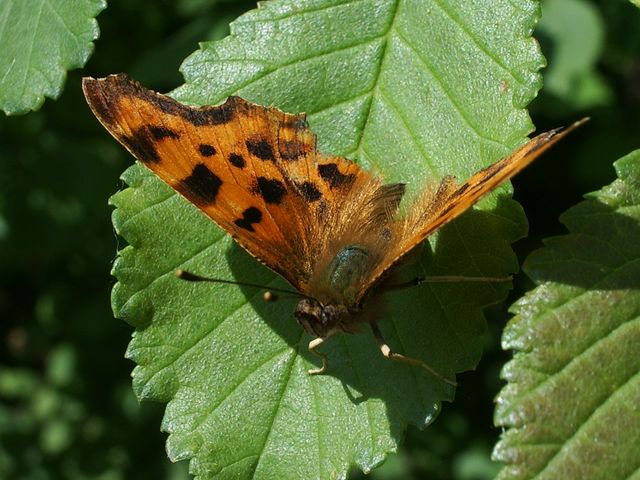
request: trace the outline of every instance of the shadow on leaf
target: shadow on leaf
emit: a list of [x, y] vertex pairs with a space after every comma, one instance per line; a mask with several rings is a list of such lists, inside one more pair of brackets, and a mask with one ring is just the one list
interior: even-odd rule
[[[362, 332], [357, 334], [342, 334], [330, 339], [320, 348], [329, 358], [329, 370], [324, 376], [309, 376], [306, 369], [320, 366], [320, 358], [308, 351], [307, 346], [312, 337], [305, 333], [295, 320], [293, 314], [298, 298], [282, 298], [276, 302], [266, 302], [256, 288], [240, 286], [253, 308], [272, 330], [304, 359], [300, 364], [299, 373], [322, 390], [337, 380], [352, 403], [358, 405], [370, 400], [380, 399], [384, 402], [389, 419], [399, 438], [403, 429], [401, 425], [408, 421], [419, 426], [426, 426], [438, 414], [440, 400], [453, 400], [454, 389], [422, 369], [391, 361], [383, 357], [368, 326], [362, 324]], [[378, 296], [379, 325], [392, 349], [406, 355], [421, 359], [448, 378], [454, 378], [455, 373], [475, 368], [481, 354], [482, 338], [486, 328], [481, 308], [502, 299], [510, 286], [509, 280], [498, 284], [488, 282], [430, 283]], [[515, 240], [517, 228], [504, 220], [516, 217], [513, 202], [504, 196], [493, 213], [473, 210], [440, 231], [435, 249], [426, 241], [416, 262], [396, 268], [391, 283], [426, 275], [504, 276], [518, 267], [508, 242]], [[291, 288], [285, 281], [257, 262], [239, 246], [234, 243], [226, 254], [234, 279], [280, 288]]]

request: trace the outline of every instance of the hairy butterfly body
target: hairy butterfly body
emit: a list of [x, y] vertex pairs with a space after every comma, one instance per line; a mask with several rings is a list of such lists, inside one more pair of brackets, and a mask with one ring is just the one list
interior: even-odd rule
[[[537, 136], [507, 157], [480, 171], [460, 185], [451, 176], [426, 186], [405, 216], [399, 217], [396, 212], [405, 191], [404, 184], [384, 184], [382, 179], [344, 158], [327, 156], [317, 153], [315, 136], [310, 132], [304, 114], [295, 115], [253, 104], [238, 97], [231, 97], [221, 106], [191, 107], [146, 89], [122, 73], [101, 79], [83, 78], [83, 91], [93, 112], [106, 129], [140, 161], [226, 231], [253, 256], [283, 277], [300, 292], [302, 298], [295, 310], [295, 319], [315, 338], [308, 347], [323, 358], [323, 366], [311, 374], [326, 371], [326, 357], [315, 350], [325, 339], [338, 332], [355, 332], [362, 323], [370, 324], [383, 352], [387, 357], [424, 367], [440, 378], [439, 374], [420, 361], [392, 352], [381, 337], [370, 307], [370, 296], [380, 285], [388, 271], [436, 230], [468, 209], [484, 195], [518, 172], [582, 121], [565, 130], [557, 129]], [[201, 278], [185, 273], [184, 278], [193, 280]]]

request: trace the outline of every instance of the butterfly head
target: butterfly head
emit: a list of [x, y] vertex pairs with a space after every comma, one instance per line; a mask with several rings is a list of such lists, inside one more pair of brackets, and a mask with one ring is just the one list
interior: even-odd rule
[[295, 310], [294, 315], [299, 324], [310, 334], [319, 337], [326, 337], [337, 330], [343, 330], [348, 321], [353, 318], [353, 315], [346, 306], [337, 304], [328, 304], [324, 305], [315, 299], [309, 298], [303, 298], [298, 304]]
[[302, 299], [298, 304], [294, 314], [296, 319], [307, 332], [317, 337], [325, 337], [337, 331], [353, 331], [353, 319], [361, 311], [361, 306], [357, 301], [358, 288], [368, 272], [372, 262], [372, 257], [369, 251], [364, 245], [350, 244], [339, 249], [337, 254], [331, 259], [326, 268], [322, 269], [321, 282], [316, 292], [320, 294], [322, 301], [309, 297]]

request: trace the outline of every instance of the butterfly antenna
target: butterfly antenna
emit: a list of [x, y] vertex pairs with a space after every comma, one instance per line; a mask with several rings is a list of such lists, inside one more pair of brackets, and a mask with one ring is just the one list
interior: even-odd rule
[[282, 298], [286, 299], [289, 298], [300, 298], [301, 296], [302, 295], [297, 292], [294, 293], [296, 294], [291, 293], [284, 295], [278, 295], [274, 293], [270, 290], [266, 290], [263, 294], [263, 300], [266, 302], [274, 302], [279, 300]]
[[417, 277], [409, 281], [383, 287], [384, 292], [391, 291], [414, 287], [424, 283], [456, 283], [460, 282], [495, 283], [499, 283], [512, 281], [513, 277], [510, 275], [499, 277], [478, 277], [466, 276], [446, 275], [444, 276], [433, 276]]
[[265, 301], [273, 301], [278, 298], [271, 292], [278, 292], [287, 294], [297, 298], [305, 296], [299, 292], [286, 289], [271, 287], [264, 285], [247, 282], [243, 282], [207, 277], [202, 276], [180, 269], [175, 271], [175, 276], [182, 280], [193, 282], [202, 282], [219, 283], [236, 285], [257, 288], [266, 290], [264, 296]]

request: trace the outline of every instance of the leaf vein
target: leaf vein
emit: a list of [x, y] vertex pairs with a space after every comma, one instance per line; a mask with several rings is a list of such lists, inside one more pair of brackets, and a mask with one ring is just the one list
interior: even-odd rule
[[133, 299], [157, 282], [169, 274], [174, 272], [187, 261], [190, 260], [206, 251], [208, 249], [213, 247], [221, 241], [225, 239], [227, 235], [223, 235], [214, 241], [207, 244], [202, 248], [193, 253], [190, 253], [188, 257], [181, 259], [179, 263], [168, 270], [156, 275], [152, 280], [142, 287], [141, 287], [133, 294], [129, 298], [122, 306], [121, 310], [125, 310]]
[[48, 5], [50, 11], [54, 13], [58, 20], [62, 25], [76, 41], [77, 44], [78, 42], [78, 38], [75, 34], [70, 28], [67, 24], [65, 20], [55, 8], [50, 0], [47, 0], [47, 7]]
[[[372, 415], [371, 410], [371, 406], [369, 402], [365, 402], [366, 406], [367, 420], [371, 450], [372, 452], [375, 451], [375, 437], [373, 429], [373, 423], [371, 419]], [[353, 372], [357, 379], [359, 384], [363, 384], [364, 383], [358, 369], [355, 364], [353, 357], [345, 339], [343, 334], [340, 338], [342, 342], [344, 348], [349, 358], [351, 367]]]
[[[243, 82], [239, 82], [226, 92], [220, 95], [220, 98], [225, 98], [233, 94], [238, 94], [244, 88], [258, 81], [266, 79], [273, 74], [277, 73], [286, 68], [303, 64], [308, 61], [319, 59], [330, 56], [337, 53], [345, 52], [351, 49], [355, 49], [372, 44], [380, 40], [381, 36], [376, 36], [371, 38], [345, 45], [309, 56], [295, 58], [288, 62], [277, 64], [272, 64], [260, 59], [254, 59], [245, 57], [240, 59], [229, 59], [219, 60], [218, 64], [222, 66], [231, 63], [237, 63], [244, 64], [252, 62], [266, 66], [264, 71], [259, 73]], [[191, 65], [196, 66], [202, 64], [207, 64], [211, 62], [208, 58], [196, 61], [192, 61]]]
[[[379, 38], [385, 37], [383, 49], [380, 55], [380, 59], [377, 66], [377, 70], [375, 74], [375, 80], [371, 90], [372, 92], [372, 98], [367, 107], [367, 110], [365, 114], [365, 122], [360, 131], [355, 150], [359, 161], [362, 154], [363, 139], [368, 128], [371, 110], [375, 97], [375, 91], [378, 90], [378, 86], [383, 69], [383, 65], [387, 57], [389, 39], [388, 38], [389, 33], [394, 29], [401, 0], [397, 0], [391, 13], [391, 20], [387, 29]], [[372, 165], [378, 168], [378, 161], [369, 161]], [[368, 157], [372, 160], [372, 157]]]
[[[147, 205], [141, 210], [135, 213], [130, 216], [120, 225], [119, 229], [122, 230], [126, 228], [133, 221], [137, 218], [146, 213], [148, 213], [147, 210], [156, 208], [160, 205], [174, 198], [176, 194], [172, 191], [170, 194], [156, 202]], [[116, 210], [121, 209], [118, 206]]]
[[[243, 377], [226, 392], [222, 394], [222, 396], [217, 403], [210, 408], [194, 425], [193, 429], [194, 431], [200, 428], [223, 403], [254, 374], [265, 365], [284, 353], [288, 353], [290, 349], [288, 345], [283, 349], [279, 350], [257, 365], [251, 366]], [[209, 332], [196, 342], [196, 344], [200, 342], [203, 339], [214, 333], [222, 323], [222, 321], [218, 326]]]
[[[256, 478], [256, 473], [262, 460], [265, 449], [268, 443], [277, 417], [283, 402], [278, 402], [270, 424], [267, 429], [267, 434], [262, 446], [256, 463], [252, 473], [251, 478]], [[298, 356], [297, 349], [292, 357], [286, 376], [286, 380], [284, 381], [280, 392], [277, 396], [282, 399], [283, 398], [290, 383], [291, 375], [295, 361]], [[300, 338], [297, 343], [299, 346]], [[302, 339], [302, 331], [300, 337]]]
[[27, 60], [24, 65], [28, 66], [24, 69], [24, 74], [22, 82], [22, 90], [20, 96], [22, 98], [24, 97], [28, 83], [27, 78], [29, 74], [34, 45], [36, 36], [37, 36], [44, 7], [44, 0], [40, 0], [39, 10], [37, 16], [34, 28], [32, 29], [32, 33], [31, 40], [28, 47]]
[[212, 470], [211, 474], [213, 475], [211, 476], [218, 476], [224, 471], [248, 459], [259, 456], [256, 454], [251, 454], [243, 457], [229, 464], [224, 466], [221, 468], [217, 470]]
[[[614, 277], [621, 271], [631, 266], [640, 265], [640, 259], [636, 259], [632, 261], [624, 263], [611, 270], [590, 285], [586, 287], [577, 295], [567, 299], [567, 300], [554, 306], [553, 311], [548, 311], [539, 316], [539, 321], [543, 321], [548, 315], [556, 316], [559, 309], [571, 306], [575, 302], [580, 301], [582, 297], [590, 293], [593, 293], [599, 290], [599, 285], [606, 284], [610, 278]], [[592, 264], [587, 262], [590, 266]]]
[[381, 99], [390, 106], [400, 120], [402, 125], [409, 135], [413, 143], [417, 148], [428, 165], [431, 169], [435, 168], [432, 160], [429, 154], [425, 150], [424, 145], [418, 139], [414, 131], [410, 127], [405, 117], [401, 113], [400, 109], [393, 103], [382, 87], [378, 87], [378, 91]]
[[522, 79], [517, 77], [504, 63], [500, 61], [498, 57], [483, 44], [469, 29], [459, 17], [443, 5], [442, 0], [434, 0], [434, 2], [447, 17], [454, 23], [459, 26], [461, 30], [478, 49], [483, 53], [499, 67], [510, 75], [512, 79], [513, 79], [521, 85], [525, 83]]
[[317, 464], [318, 468], [318, 479], [322, 479], [322, 474], [323, 452], [321, 438], [321, 421], [323, 413], [320, 408], [318, 404], [318, 396], [316, 390], [315, 383], [311, 375], [307, 374], [307, 378], [309, 383], [312, 394], [313, 399], [313, 403], [316, 414], [316, 432], [317, 448], [318, 460]]
[[479, 129], [473, 124], [464, 110], [458, 103], [454, 96], [445, 86], [445, 82], [440, 78], [439, 74], [431, 64], [426, 59], [400, 32], [396, 30], [397, 38], [411, 50], [426, 70], [430, 72], [432, 77], [435, 81], [440, 89], [449, 100], [451, 104], [471, 133], [475, 134], [475, 136], [492, 144], [498, 145], [504, 148], [506, 145], [488, 137], [480, 133]]
[[371, 95], [373, 89], [368, 89], [353, 96], [349, 97], [345, 99], [331, 104], [314, 111], [307, 112], [307, 116], [310, 117], [320, 114], [340, 106], [350, 103], [354, 103], [358, 100], [367, 96]]

